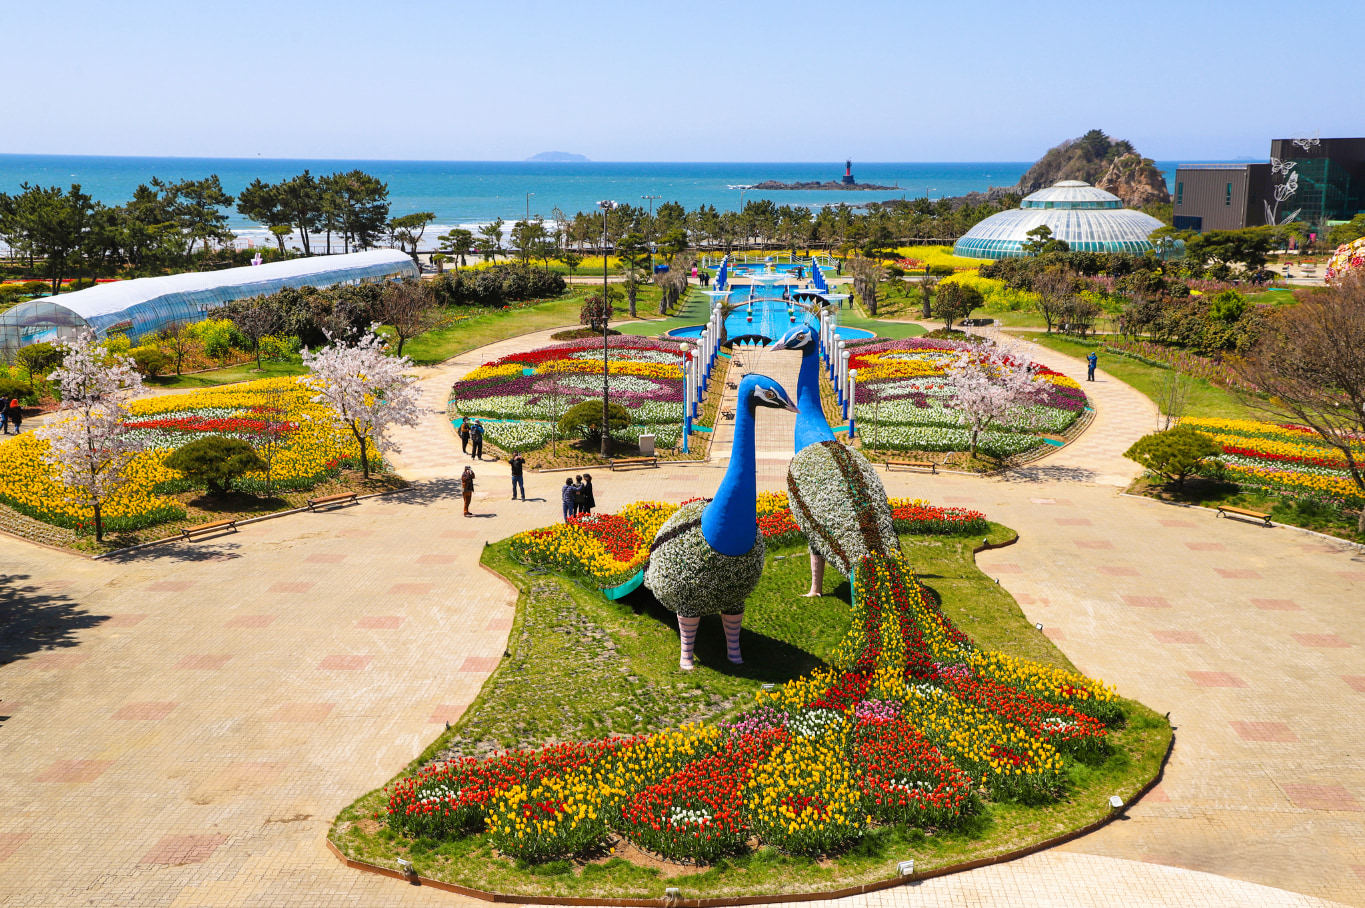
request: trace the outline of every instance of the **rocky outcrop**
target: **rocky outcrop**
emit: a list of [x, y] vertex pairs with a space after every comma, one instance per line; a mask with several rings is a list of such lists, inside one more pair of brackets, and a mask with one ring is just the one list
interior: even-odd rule
[[1164, 174], [1156, 168], [1153, 160], [1143, 158], [1135, 152], [1122, 155], [1113, 161], [1103, 177], [1095, 185], [1099, 188], [1117, 195], [1128, 208], [1140, 209], [1149, 205], [1170, 203], [1171, 198]]
[[1066, 141], [1051, 149], [1025, 173], [1016, 189], [1023, 196], [1065, 180], [1083, 181], [1118, 195], [1128, 207], [1138, 208], [1148, 204], [1169, 202], [1170, 198], [1163, 175], [1151, 160], [1140, 156], [1129, 141], [1112, 139], [1100, 130], [1092, 130], [1081, 137]]
[[900, 190], [900, 186], [885, 186], [873, 184], [852, 183], [848, 184], [836, 181], [821, 182], [817, 181], [795, 182], [789, 183], [773, 180], [767, 180], [752, 186], [751, 189], [772, 191], [789, 190], [852, 191], [883, 191]]

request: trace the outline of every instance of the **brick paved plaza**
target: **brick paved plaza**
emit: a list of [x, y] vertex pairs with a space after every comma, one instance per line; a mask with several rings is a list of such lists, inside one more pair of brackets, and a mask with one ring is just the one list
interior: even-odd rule
[[[444, 415], [449, 382], [486, 359], [547, 342], [544, 333], [508, 340], [423, 372], [425, 416], [393, 461], [415, 488], [329, 513], [297, 515], [246, 526], [238, 534], [93, 561], [0, 536], [0, 568], [12, 614], [0, 687], [0, 905], [32, 905], [451, 905], [460, 898], [345, 869], [325, 850], [325, 831], [340, 808], [389, 779], [463, 711], [503, 653], [516, 599], [511, 587], [477, 567], [483, 543], [557, 520], [559, 474], [527, 476], [529, 500], [512, 502], [504, 463], [478, 465], [477, 519], [461, 519], [454, 481], [465, 462]], [[1350, 547], [1285, 528], [1269, 529], [1120, 495], [1137, 468], [1120, 456], [1133, 439], [1156, 428], [1151, 402], [1101, 373], [1090, 386], [1098, 417], [1077, 443], [1004, 478], [886, 473], [887, 492], [972, 507], [1021, 532], [1019, 545], [982, 554], [978, 561], [1082, 670], [1172, 718], [1176, 747], [1162, 784], [1123, 819], [1069, 845], [1012, 863], [846, 901], [869, 905], [1365, 905], [1365, 555]], [[594, 487], [604, 512], [642, 498], [681, 499], [713, 490], [722, 468], [715, 463], [600, 475]], [[791, 425], [779, 416], [760, 425], [760, 486], [783, 488]], [[750, 354], [745, 365], [794, 385], [796, 354]], [[1034, 359], [1079, 378], [1083, 364], [1034, 346]]]

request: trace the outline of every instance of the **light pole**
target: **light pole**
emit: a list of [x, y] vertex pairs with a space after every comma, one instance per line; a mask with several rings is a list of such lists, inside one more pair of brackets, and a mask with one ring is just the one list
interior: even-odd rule
[[534, 192], [529, 192], [529, 190], [526, 194], [526, 222], [529, 223], [529, 200], [530, 196], [534, 195]]
[[603, 212], [603, 284], [602, 307], [603, 375], [603, 394], [601, 454], [604, 458], [608, 456], [610, 443], [609, 426], [609, 406], [608, 402], [609, 388], [608, 323], [610, 311], [607, 276], [608, 264], [608, 214], [618, 206], [613, 200], [598, 201], [598, 206]]
[[679, 346], [682, 358], [683, 386], [684, 409], [683, 420], [683, 453], [689, 453], [689, 447], [692, 413], [692, 392], [690, 376], [695, 374], [695, 368], [689, 369], [688, 356], [690, 348], [688, 344], [684, 342]]

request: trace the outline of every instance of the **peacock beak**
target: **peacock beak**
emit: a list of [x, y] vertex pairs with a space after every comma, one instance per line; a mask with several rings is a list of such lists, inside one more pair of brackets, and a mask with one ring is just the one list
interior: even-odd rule
[[784, 399], [784, 409], [797, 414], [801, 413], [798, 407], [794, 402], [789, 399]]
[[772, 351], [779, 351], [786, 350], [787, 348], [784, 342], [785, 338], [780, 338], [768, 349]]

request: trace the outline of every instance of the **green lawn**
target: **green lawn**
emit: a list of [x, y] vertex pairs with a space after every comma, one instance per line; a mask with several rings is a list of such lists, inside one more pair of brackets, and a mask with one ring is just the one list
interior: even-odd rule
[[[746, 662], [737, 668], [726, 661], [719, 618], [704, 618], [697, 640], [697, 670], [680, 672], [674, 619], [643, 589], [616, 603], [555, 574], [531, 573], [511, 560], [504, 541], [485, 549], [484, 564], [507, 577], [521, 592], [506, 657], [459, 722], [443, 734], [408, 768], [413, 771], [434, 759], [601, 735], [637, 733], [689, 721], [712, 721], [745, 708], [763, 683], [781, 683], [816, 668], [849, 627], [848, 582], [833, 572], [827, 573], [824, 598], [800, 599], [810, 579], [804, 545], [770, 549], [764, 575], [746, 607], [742, 645]], [[339, 815], [329, 837], [347, 856], [393, 868], [400, 857], [414, 862], [420, 874], [488, 891], [593, 898], [662, 897], [664, 886], [678, 886], [685, 898], [828, 890], [896, 876], [896, 862], [913, 856], [920, 871], [1004, 853], [1084, 825], [1107, 814], [1110, 794], [1128, 799], [1156, 774], [1170, 737], [1169, 724], [1143, 705], [1125, 700], [1129, 722], [1111, 732], [1114, 753], [1091, 764], [1072, 763], [1064, 797], [1042, 808], [997, 801], [960, 831], [923, 831], [898, 827], [876, 827], [849, 853], [821, 861], [792, 857], [764, 848], [702, 868], [623, 860], [620, 856], [528, 866], [498, 856], [482, 835], [444, 841], [404, 839], [373, 819], [386, 809], [381, 789], [363, 796]], [[949, 617], [984, 646], [1073, 669], [1066, 657], [1028, 622], [1012, 598], [975, 566], [973, 551], [980, 538], [905, 536], [901, 539], [908, 559]], [[1002, 543], [1015, 534], [992, 523], [987, 538]], [[619, 854], [638, 854], [630, 844], [616, 842]]]
[[1248, 301], [1254, 303], [1270, 303], [1278, 306], [1295, 303], [1292, 289], [1279, 288], [1246, 295]]
[[[1233, 393], [1214, 385], [1203, 379], [1191, 379], [1192, 385], [1185, 416], [1193, 416], [1238, 419], [1264, 419], [1265, 415], [1242, 404]], [[1100, 369], [1133, 387], [1154, 401], [1160, 400], [1162, 385], [1171, 371], [1100, 350]], [[1082, 342], [1059, 334], [1031, 333], [1018, 335], [1024, 339], [1083, 360], [1092, 350], [1098, 350], [1100, 340]]]
[[150, 377], [143, 380], [146, 387], [158, 389], [191, 389], [217, 387], [223, 385], [275, 377], [300, 375], [306, 372], [299, 357], [295, 356], [284, 362], [263, 361], [261, 370], [257, 371], [255, 362], [189, 375]]

